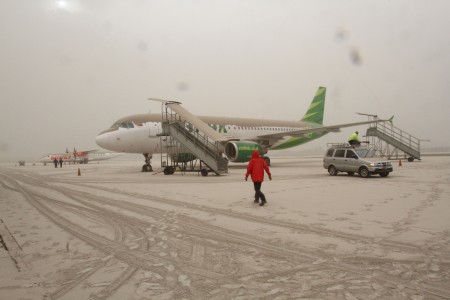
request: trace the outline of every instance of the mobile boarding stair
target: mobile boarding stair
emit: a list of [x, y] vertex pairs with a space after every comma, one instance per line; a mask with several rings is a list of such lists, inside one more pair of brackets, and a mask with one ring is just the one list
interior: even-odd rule
[[417, 138], [394, 126], [389, 122], [379, 122], [381, 123], [376, 123], [368, 128], [366, 134], [367, 137], [372, 137], [375, 149], [381, 152], [381, 155], [386, 157], [389, 159], [400, 159], [399, 150], [404, 153], [404, 158], [407, 158], [410, 162], [416, 159], [420, 159], [420, 139]]
[[[200, 172], [203, 176], [207, 176], [209, 172], [213, 172], [218, 175], [228, 173], [228, 160], [222, 157], [223, 149], [223, 144], [220, 143], [224, 137], [218, 133], [197, 117], [193, 115], [182, 107], [179, 102], [171, 101], [162, 101], [162, 117], [161, 152], [162, 165], [166, 167], [163, 174], [173, 174], [176, 168], [181, 166], [181, 172], [192, 171]], [[193, 161], [197, 159], [200, 160], [200, 167], [197, 169]], [[190, 169], [186, 168], [188, 162], [190, 162]]]

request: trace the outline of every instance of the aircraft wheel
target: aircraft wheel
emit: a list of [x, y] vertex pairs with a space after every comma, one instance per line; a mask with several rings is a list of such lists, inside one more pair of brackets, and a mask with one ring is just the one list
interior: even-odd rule
[[408, 162], [413, 162], [414, 161], [414, 157], [410, 156], [412, 157], [408, 157]]
[[269, 167], [270, 165], [270, 158], [268, 157], [263, 157], [263, 158], [266, 162]]
[[153, 170], [151, 165], [149, 164], [144, 164], [142, 167], [142, 172], [152, 172]]
[[201, 171], [201, 175], [204, 176], [208, 176], [208, 170], [206, 169], [202, 169]]

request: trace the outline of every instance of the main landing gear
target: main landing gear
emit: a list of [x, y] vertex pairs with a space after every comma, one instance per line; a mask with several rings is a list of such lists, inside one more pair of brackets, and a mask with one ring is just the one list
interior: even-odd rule
[[150, 163], [152, 156], [147, 153], [142, 154], [144, 155], [145, 159], [145, 163], [142, 167], [142, 172], [152, 172], [153, 170], [153, 169]]

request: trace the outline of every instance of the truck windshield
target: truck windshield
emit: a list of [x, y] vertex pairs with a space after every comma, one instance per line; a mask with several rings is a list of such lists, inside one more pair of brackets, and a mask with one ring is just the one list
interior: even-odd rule
[[357, 152], [358, 156], [362, 158], [370, 158], [374, 157], [375, 153], [372, 149], [364, 148], [358, 148], [360, 149], [355, 149], [355, 152]]

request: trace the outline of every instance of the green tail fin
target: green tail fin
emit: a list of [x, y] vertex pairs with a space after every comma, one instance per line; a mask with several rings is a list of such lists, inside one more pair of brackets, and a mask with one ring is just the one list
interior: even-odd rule
[[319, 87], [306, 113], [301, 120], [306, 122], [310, 122], [314, 123], [321, 124], [323, 123], [323, 119], [324, 109], [325, 103], [326, 89], [325, 87]]

